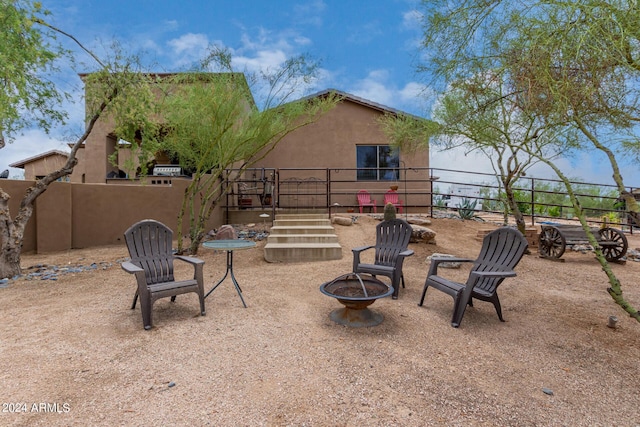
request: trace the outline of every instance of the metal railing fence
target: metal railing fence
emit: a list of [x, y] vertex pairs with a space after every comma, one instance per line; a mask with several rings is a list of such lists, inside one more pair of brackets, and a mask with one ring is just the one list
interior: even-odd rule
[[[362, 189], [369, 191], [381, 213], [385, 194], [393, 185], [402, 201], [404, 213], [423, 213], [433, 216], [435, 211], [447, 210], [454, 212], [471, 208], [478, 212], [501, 214], [505, 212], [504, 201], [504, 191], [497, 176], [493, 174], [436, 168], [400, 168], [398, 181], [366, 181], [357, 179], [357, 168], [307, 168], [251, 169], [246, 171], [228, 194], [226, 208], [288, 210], [322, 210], [326, 212], [360, 212], [356, 195]], [[536, 222], [574, 218], [574, 210], [563, 182], [557, 179], [522, 177], [513, 187], [519, 209], [533, 226]], [[622, 227], [628, 223], [616, 185], [571, 181], [572, 187], [583, 208], [592, 222], [614, 224]], [[626, 187], [627, 191], [640, 197], [640, 188]], [[234, 171], [229, 170], [227, 176], [234, 176]]]

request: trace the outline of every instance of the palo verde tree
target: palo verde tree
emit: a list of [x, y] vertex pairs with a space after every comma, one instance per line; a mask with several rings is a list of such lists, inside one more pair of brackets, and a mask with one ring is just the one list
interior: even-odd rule
[[[66, 115], [57, 108], [66, 95], [57, 90], [56, 85], [45, 77], [46, 73], [55, 72], [57, 59], [67, 56], [67, 52], [56, 42], [55, 33], [37, 24], [48, 14], [38, 3], [11, 1], [0, 1], [0, 149], [13, 140], [22, 130], [31, 126], [37, 126], [46, 131], [56, 125], [64, 122]], [[45, 190], [48, 183], [57, 178], [45, 178], [41, 183], [29, 189], [22, 202], [18, 214], [12, 218], [9, 208], [9, 195], [0, 188], [0, 278], [11, 277], [20, 273], [20, 256], [25, 227], [32, 213], [33, 201]]]
[[[437, 125], [430, 139], [431, 143], [445, 150], [463, 147], [469, 152], [482, 152], [490, 161], [504, 195], [505, 221], [510, 212], [514, 217], [518, 228], [524, 235], [526, 226], [523, 214], [520, 210], [514, 187], [516, 183], [538, 159], [530, 154], [529, 146], [534, 146], [536, 152], [544, 152], [547, 159], [553, 159], [570, 147], [572, 139], [564, 126], [554, 126], [534, 114], [523, 111], [518, 108], [517, 99], [509, 91], [503, 75], [492, 71], [480, 71], [466, 79], [452, 82], [447, 91], [437, 102], [433, 110], [433, 119]], [[558, 144], [558, 140], [565, 141], [563, 145]]]
[[510, 90], [518, 99], [520, 108], [544, 118], [547, 122], [558, 123], [564, 122], [582, 134], [582, 150], [600, 150], [611, 164], [613, 178], [632, 218], [636, 218], [640, 209], [632, 195], [627, 193], [618, 163], [619, 156], [638, 159], [640, 144], [636, 129], [640, 114], [640, 10], [635, 3], [619, 0], [604, 2], [598, 0], [562, 1], [548, 2], [539, 0], [522, 2], [465, 0], [453, 5], [444, 0], [423, 1], [425, 12], [425, 37], [423, 46], [426, 59], [419, 69], [432, 76], [441, 89], [452, 81], [468, 78], [470, 69], [503, 70], [508, 73]]
[[[115, 67], [103, 63], [72, 36], [46, 22], [48, 12], [42, 9], [38, 2], [22, 1], [0, 1], [0, 126], [0, 149], [7, 142], [11, 142], [20, 131], [34, 126], [46, 131], [64, 123], [66, 116], [60, 102], [70, 96], [58, 90], [57, 85], [47, 77], [56, 69], [57, 61], [74, 62], [70, 52], [62, 48], [55, 36], [68, 37], [95, 60], [100, 70], [95, 76], [101, 80], [103, 92], [95, 100], [95, 104], [88, 111], [84, 132], [73, 145], [66, 162], [62, 167], [37, 180], [26, 192], [14, 217], [9, 210], [9, 195], [0, 188], [0, 278], [11, 277], [20, 274], [21, 251], [25, 228], [32, 215], [34, 203], [39, 196], [43, 194], [51, 183], [71, 173], [77, 162], [76, 153], [86, 139], [101, 114], [117, 105], [118, 101], [128, 103], [127, 99], [121, 96], [130, 85], [129, 74], [113, 73]], [[124, 65], [119, 71], [128, 68]]]
[[[516, 96], [520, 111], [536, 115], [549, 123], [564, 123], [581, 135], [582, 149], [595, 148], [604, 152], [611, 165], [614, 179], [630, 213], [635, 216], [638, 211], [637, 202], [626, 192], [616, 159], [625, 148], [637, 156], [640, 141], [635, 133], [635, 125], [639, 118], [640, 24], [640, 11], [634, 2], [589, 0], [571, 1], [530, 1], [522, 2], [466, 0], [454, 4], [443, 0], [423, 1], [426, 13], [424, 46], [428, 56], [422, 69], [431, 73], [442, 84], [467, 78], [469, 69], [503, 70], [508, 78], [511, 93]], [[615, 301], [632, 316], [640, 320], [638, 312], [625, 301], [615, 276], [610, 273], [609, 280]], [[571, 197], [574, 208], [592, 245], [598, 246], [587, 224], [577, 197]], [[534, 154], [551, 166], [553, 162], [544, 153], [533, 150]], [[600, 252], [596, 252], [599, 261], [607, 272], [608, 264]]]
[[[161, 118], [151, 127], [141, 128], [147, 139], [139, 141], [138, 148], [148, 156], [160, 149], [176, 160], [186, 170], [191, 171], [191, 181], [185, 192], [178, 217], [178, 230], [182, 229], [183, 223], [188, 223], [189, 253], [196, 254], [206, 232], [206, 224], [216, 206], [246, 170], [269, 153], [282, 138], [291, 132], [316, 120], [336, 104], [338, 97], [332, 96], [291, 101], [292, 96], [300, 94], [314, 76], [316, 65], [303, 56], [290, 58], [279, 67], [256, 74], [234, 72], [232, 65], [232, 58], [227, 50], [214, 48], [198, 70], [165, 77], [161, 83], [161, 94], [154, 106], [154, 115]], [[254, 102], [252, 89], [257, 90], [263, 102], [258, 107]], [[185, 251], [182, 233], [178, 233], [178, 252]], [[130, 132], [136, 130], [136, 125], [129, 128]], [[206, 72], [213, 67], [217, 72]], [[232, 169], [233, 175], [225, 174]]]
[[627, 192], [618, 163], [618, 157], [627, 156], [637, 159], [640, 152], [640, 139], [635, 129], [640, 119], [640, 55], [640, 12], [634, 3], [617, 1], [607, 2], [585, 0], [578, 2], [560, 2], [553, 7], [540, 7], [536, 20], [529, 21], [514, 41], [513, 48], [507, 52], [507, 65], [513, 73], [514, 88], [520, 98], [522, 108], [545, 116], [546, 120], [563, 120], [580, 132], [586, 148], [602, 152], [611, 166], [612, 176], [625, 203], [630, 218], [640, 225], [640, 210], [634, 197]]
[[[573, 138], [564, 126], [552, 126], [534, 114], [530, 114], [519, 109], [516, 97], [506, 89], [504, 76], [492, 71], [478, 70], [478, 74], [470, 76], [465, 79], [451, 82], [446, 92], [439, 97], [432, 111], [432, 121], [411, 121], [412, 126], [407, 126], [405, 117], [383, 116], [383, 128], [393, 141], [404, 149], [412, 151], [436, 147], [442, 150], [464, 148], [466, 153], [480, 152], [489, 160], [497, 178], [504, 208], [505, 223], [511, 213], [520, 231], [524, 234], [526, 226], [524, 216], [520, 209], [514, 186], [530, 167], [539, 161], [530, 151], [544, 151], [548, 158], [554, 158], [571, 147]], [[561, 136], [564, 145], [557, 143]], [[528, 145], [534, 146], [533, 150], [526, 149]]]

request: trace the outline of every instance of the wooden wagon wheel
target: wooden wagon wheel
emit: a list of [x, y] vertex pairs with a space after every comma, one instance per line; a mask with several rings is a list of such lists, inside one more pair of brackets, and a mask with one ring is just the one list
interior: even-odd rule
[[564, 253], [566, 246], [566, 240], [560, 231], [556, 227], [550, 226], [542, 226], [542, 228], [539, 237], [539, 252], [541, 256], [549, 258], [560, 258]]
[[600, 237], [601, 239], [599, 243], [601, 247], [603, 254], [608, 261], [617, 261], [626, 254], [628, 247], [628, 241], [622, 232], [617, 229], [607, 227], [599, 230]]

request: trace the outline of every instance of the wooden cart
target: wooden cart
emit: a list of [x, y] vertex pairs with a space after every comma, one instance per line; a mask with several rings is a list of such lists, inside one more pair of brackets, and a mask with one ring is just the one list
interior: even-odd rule
[[[586, 234], [581, 225], [577, 225], [555, 224], [556, 225], [542, 225], [541, 231], [539, 237], [539, 252], [541, 257], [548, 258], [559, 259], [564, 253], [567, 245], [584, 244], [589, 244]], [[608, 227], [602, 228], [592, 227], [591, 230], [602, 250], [603, 254], [607, 260], [611, 262], [620, 260], [626, 253], [628, 248], [628, 242], [622, 231], [617, 229]]]

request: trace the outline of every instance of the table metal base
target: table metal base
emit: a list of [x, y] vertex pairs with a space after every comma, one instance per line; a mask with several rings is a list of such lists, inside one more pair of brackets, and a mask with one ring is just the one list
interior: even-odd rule
[[226, 270], [225, 274], [221, 280], [205, 295], [206, 299], [226, 278], [230, 274], [232, 280], [238, 294], [242, 302], [244, 307], [247, 308], [247, 306], [244, 300], [242, 295], [242, 291], [235, 277], [233, 270], [233, 251], [226, 251], [227, 256], [226, 257]]

